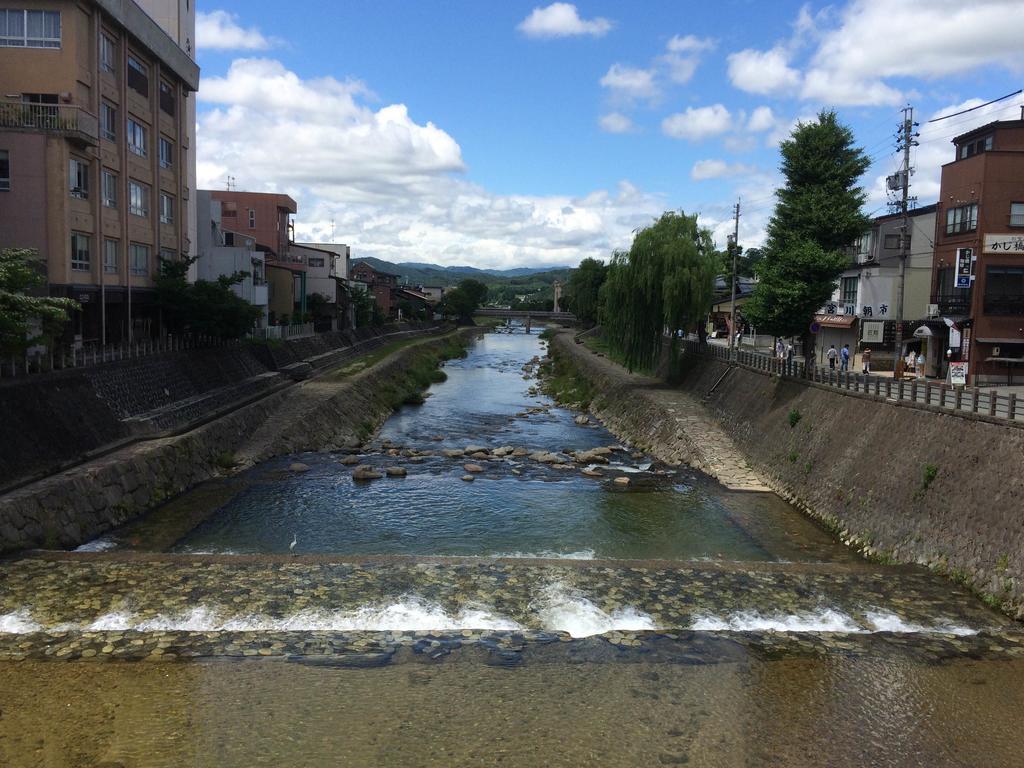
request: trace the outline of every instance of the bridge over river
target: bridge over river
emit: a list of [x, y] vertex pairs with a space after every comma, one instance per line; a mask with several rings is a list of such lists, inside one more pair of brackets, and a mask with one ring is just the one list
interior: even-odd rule
[[480, 308], [474, 312], [474, 316], [485, 318], [518, 319], [524, 322], [527, 328], [531, 328], [533, 322], [548, 323], [555, 323], [565, 326], [570, 326], [576, 323], [575, 315], [569, 312], [562, 312], [527, 310], [488, 308]]
[[[464, 358], [448, 362], [423, 402], [402, 405], [368, 443], [345, 451], [285, 455], [204, 484], [73, 552], [27, 552], [0, 563], [0, 766], [72, 765], [561, 766], [1017, 766], [1024, 751], [1024, 633], [965, 589], [924, 568], [871, 563], [769, 491], [729, 488], [690, 468], [663, 465], [622, 442], [591, 417], [560, 408], [543, 394], [535, 373], [546, 342], [518, 328], [514, 333], [481, 333]], [[571, 321], [570, 314], [484, 310], [484, 316]]]

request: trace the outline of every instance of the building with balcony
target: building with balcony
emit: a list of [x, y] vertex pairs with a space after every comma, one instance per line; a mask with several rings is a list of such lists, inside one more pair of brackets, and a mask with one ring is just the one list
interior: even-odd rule
[[176, 259], [193, 251], [186, 212], [193, 194], [187, 169], [192, 165], [190, 106], [200, 78], [195, 61], [138, 4], [129, 0], [27, 1], [0, 10], [0, 228], [4, 246], [37, 249], [45, 265], [49, 294], [79, 300], [83, 309], [74, 316], [68, 334], [81, 341], [115, 341], [158, 331], [152, 291], [160, 259]]
[[245, 275], [241, 282], [232, 285], [232, 291], [242, 299], [262, 309], [263, 313], [260, 326], [265, 328], [268, 318], [268, 287], [266, 277], [265, 253], [256, 248], [256, 243], [253, 238], [223, 229], [220, 201], [213, 200], [209, 191], [199, 191], [196, 195], [197, 208], [202, 226], [198, 230], [197, 252], [198, 258], [194, 265], [196, 278], [201, 280], [214, 281], [221, 277], [229, 277], [240, 274]]
[[297, 202], [285, 194], [248, 192], [235, 190], [209, 190], [211, 200], [220, 202], [222, 227], [240, 236], [251, 238], [256, 244], [256, 249], [264, 253], [268, 291], [268, 320], [270, 324], [292, 323], [304, 317], [307, 311], [308, 288], [307, 266], [300, 253], [292, 249], [294, 228], [292, 216], [297, 213]]
[[924, 323], [929, 303], [936, 215], [936, 205], [929, 205], [908, 211], [907, 256], [903, 271], [902, 292], [902, 343], [897, 351], [896, 346], [902, 252], [902, 214], [883, 215], [872, 220], [871, 228], [846, 250], [851, 262], [840, 277], [832, 297], [814, 319], [819, 326], [817, 353], [822, 361], [829, 346], [835, 345], [838, 350], [848, 343], [853, 353], [868, 346], [872, 351], [872, 366], [877, 370], [893, 370], [896, 360], [912, 353], [938, 354], [919, 336], [914, 336], [915, 329]]
[[1024, 363], [1024, 120], [994, 122], [953, 138], [956, 158], [942, 167], [939, 208], [932, 281], [931, 314], [944, 320], [940, 339], [950, 358], [968, 363], [968, 383], [979, 386], [1006, 383], [1015, 371], [1019, 374]]

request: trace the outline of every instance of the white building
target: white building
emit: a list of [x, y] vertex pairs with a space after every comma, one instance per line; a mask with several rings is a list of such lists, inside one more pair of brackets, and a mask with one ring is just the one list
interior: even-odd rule
[[[891, 369], [896, 354], [895, 344], [900, 268], [900, 239], [901, 215], [881, 216], [873, 220], [871, 228], [848, 251], [852, 263], [842, 274], [831, 298], [815, 318], [820, 327], [816, 349], [821, 364], [830, 345], [839, 350], [847, 343], [853, 353], [868, 346], [872, 351], [873, 367], [879, 370]], [[913, 336], [913, 330], [928, 314], [935, 232], [936, 205], [930, 205], [909, 212], [909, 250], [904, 273], [903, 304], [904, 338], [900, 356], [921, 351], [930, 359], [938, 351], [924, 349], [920, 339]]]
[[213, 281], [222, 276], [230, 276], [240, 273], [248, 273], [242, 281], [232, 286], [232, 291], [241, 298], [262, 309], [261, 327], [266, 327], [268, 316], [268, 290], [266, 278], [264, 253], [256, 249], [256, 243], [252, 238], [222, 229], [221, 219], [221, 202], [213, 199], [209, 190], [196, 192], [196, 207], [202, 223], [198, 230], [197, 254], [199, 258], [194, 266], [196, 279]]

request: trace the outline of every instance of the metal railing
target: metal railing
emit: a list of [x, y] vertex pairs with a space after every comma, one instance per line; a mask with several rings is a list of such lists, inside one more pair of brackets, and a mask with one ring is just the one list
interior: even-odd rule
[[943, 382], [920, 379], [897, 379], [834, 369], [813, 365], [809, 367], [803, 362], [751, 351], [710, 344], [702, 345], [694, 339], [684, 339], [681, 344], [687, 353], [704, 355], [759, 372], [808, 381], [892, 402], [899, 402], [911, 407], [928, 407], [1013, 421], [1024, 422], [1024, 399], [1013, 392], [1001, 393], [997, 390], [983, 390], [977, 387], [953, 387]]
[[159, 354], [201, 348], [225, 346], [237, 344], [237, 340], [227, 340], [214, 337], [198, 336], [181, 337], [167, 336], [162, 338], [141, 340], [108, 345], [86, 344], [53, 348], [42, 351], [32, 351], [19, 356], [11, 356], [0, 359], [0, 378], [9, 378], [69, 369], [88, 367], [124, 360], [129, 360]]
[[98, 119], [80, 106], [61, 104], [36, 104], [17, 102], [0, 102], [0, 129], [26, 130], [59, 133], [82, 139], [90, 143], [96, 143], [98, 139]]
[[305, 324], [287, 325], [278, 325], [255, 329], [247, 335], [251, 339], [260, 341], [273, 340], [286, 340], [310, 337], [316, 334], [313, 323], [303, 323]]

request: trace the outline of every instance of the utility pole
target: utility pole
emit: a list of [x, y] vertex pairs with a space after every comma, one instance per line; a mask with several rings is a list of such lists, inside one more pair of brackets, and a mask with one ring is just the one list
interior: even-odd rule
[[[902, 215], [900, 231], [900, 257], [896, 296], [895, 319], [896, 323], [894, 347], [895, 360], [894, 371], [897, 375], [902, 374], [902, 358], [904, 295], [906, 264], [909, 254], [910, 239], [909, 224], [909, 193], [910, 177], [913, 171], [910, 164], [910, 154], [911, 148], [918, 145], [916, 138], [920, 135], [914, 131], [918, 124], [913, 121], [913, 108], [909, 104], [902, 110], [903, 120], [897, 135], [897, 149], [903, 151], [903, 161], [898, 181], [901, 194], [899, 205], [899, 211]], [[896, 185], [890, 181], [889, 188], [893, 189]]]
[[729, 347], [731, 349], [737, 346], [736, 341], [737, 330], [736, 327], [736, 303], [737, 281], [737, 258], [739, 249], [738, 240], [738, 232], [740, 212], [740, 200], [738, 199], [734, 207], [734, 232], [731, 239], [730, 248], [732, 252], [732, 280], [731, 303], [731, 323]]

